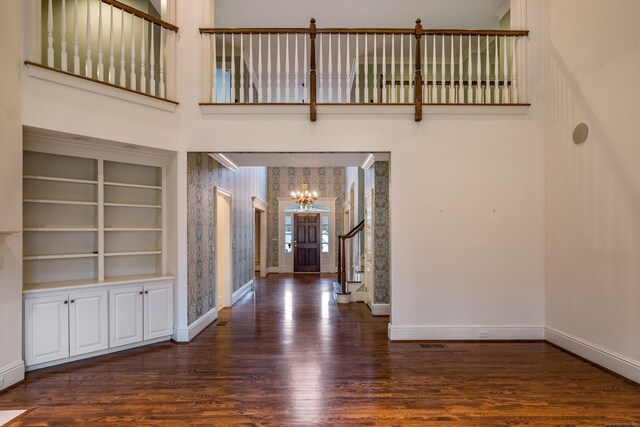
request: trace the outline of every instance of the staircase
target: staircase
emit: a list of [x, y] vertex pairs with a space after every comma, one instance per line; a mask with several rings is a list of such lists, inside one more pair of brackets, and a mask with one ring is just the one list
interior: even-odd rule
[[364, 230], [364, 221], [362, 221], [347, 234], [338, 236], [338, 282], [334, 282], [334, 288], [336, 295], [336, 299], [339, 304], [362, 301], [365, 299], [365, 287], [360, 280], [360, 271], [355, 271], [352, 275], [352, 280], [347, 280], [346, 251], [345, 252], [346, 240], [354, 238], [358, 234]]

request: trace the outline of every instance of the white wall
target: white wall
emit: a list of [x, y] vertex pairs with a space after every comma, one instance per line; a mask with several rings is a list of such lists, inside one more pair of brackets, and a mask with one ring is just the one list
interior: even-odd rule
[[[547, 179], [546, 217], [547, 223], [546, 268], [546, 292], [547, 338], [571, 350], [640, 382], [640, 312], [638, 305], [640, 294], [640, 142], [638, 135], [638, 109], [636, 105], [640, 96], [640, 28], [637, 23], [640, 12], [640, 2], [633, 0], [547, 0], [544, 12], [547, 30], [546, 96], [548, 100], [546, 145]], [[584, 121], [592, 131], [586, 143], [577, 147], [571, 140], [574, 125]]]
[[[20, 40], [20, 2], [6, 2], [3, 6], [3, 24], [0, 28], [0, 76], [0, 91], [2, 98], [0, 105], [0, 132], [3, 152], [0, 156], [0, 230], [22, 230], [22, 148], [21, 99], [19, 79], [21, 59]], [[1, 390], [24, 378], [24, 367], [22, 356], [22, 234], [14, 234], [3, 239], [0, 235], [0, 255], [4, 260], [4, 267], [0, 271], [0, 383]]]
[[[201, 87], [201, 37], [192, 29], [208, 24], [196, 6], [177, 3], [177, 24], [181, 29], [177, 48], [179, 108], [173, 114], [23, 76], [24, 124], [106, 139], [182, 151], [319, 151], [378, 151], [391, 153], [391, 294], [393, 327], [390, 334], [393, 339], [447, 338], [476, 339], [478, 330], [490, 330], [490, 338], [542, 338], [544, 322], [544, 172], [541, 45], [538, 3], [529, 6], [529, 97], [534, 106], [524, 115], [430, 115], [427, 107], [424, 121], [415, 124], [412, 111], [390, 106], [382, 115], [358, 108], [331, 113], [321, 107], [317, 123], [310, 123], [307, 108], [301, 107], [301, 114], [260, 114], [204, 115], [198, 105], [206, 96]], [[181, 302], [186, 294], [185, 252], [186, 231], [184, 210], [177, 208], [177, 294]], [[186, 180], [179, 182], [175, 201], [186, 200]], [[185, 170], [183, 153], [177, 157], [176, 171]], [[184, 310], [178, 306], [178, 329], [184, 326]]]

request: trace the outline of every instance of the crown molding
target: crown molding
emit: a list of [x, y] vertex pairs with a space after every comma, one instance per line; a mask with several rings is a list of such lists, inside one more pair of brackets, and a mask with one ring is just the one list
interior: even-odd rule
[[220, 153], [207, 153], [209, 156], [228, 169], [233, 172], [235, 172], [240, 168], [228, 158], [222, 154]]

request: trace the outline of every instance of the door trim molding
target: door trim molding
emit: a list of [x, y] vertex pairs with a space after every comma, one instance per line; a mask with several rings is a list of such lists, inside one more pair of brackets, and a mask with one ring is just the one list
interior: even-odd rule
[[[255, 220], [256, 211], [262, 212], [260, 219], [260, 244], [259, 253], [260, 277], [266, 277], [268, 273], [267, 266], [267, 241], [268, 237], [267, 230], [267, 216], [269, 204], [256, 196], [252, 197], [252, 202], [254, 219], [253, 223], [255, 228]], [[253, 239], [252, 246], [255, 246], [255, 229], [253, 231]], [[255, 247], [253, 247], [253, 252], [255, 255]]]
[[220, 310], [219, 301], [220, 284], [218, 271], [220, 262], [220, 249], [218, 246], [218, 236], [220, 224], [218, 222], [218, 216], [219, 210], [218, 201], [218, 197], [228, 198], [229, 202], [229, 240], [228, 245], [230, 252], [229, 267], [229, 278], [228, 283], [223, 290], [222, 299], [223, 297], [224, 307], [231, 307], [233, 284], [233, 242], [234, 238], [233, 233], [233, 198], [232, 193], [218, 186], [214, 187], [215, 202], [216, 228], [216, 241], [215, 248], [216, 270], [216, 308]]

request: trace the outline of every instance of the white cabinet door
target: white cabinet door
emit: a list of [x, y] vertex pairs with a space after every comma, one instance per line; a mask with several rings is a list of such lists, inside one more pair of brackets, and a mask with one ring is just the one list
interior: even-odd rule
[[107, 349], [109, 344], [108, 335], [108, 293], [104, 291], [89, 292], [69, 294], [69, 322], [70, 332], [69, 337], [70, 351], [70, 355], [74, 356], [101, 350]]
[[144, 332], [144, 340], [168, 336], [172, 334], [173, 330], [173, 288], [172, 283], [159, 283], [145, 286], [144, 303], [145, 307]]
[[109, 346], [111, 348], [143, 341], [143, 290], [141, 286], [132, 287], [119, 289], [109, 291]]
[[53, 296], [30, 298], [25, 300], [25, 364], [28, 366], [47, 362], [69, 357], [68, 301], [67, 294]]

